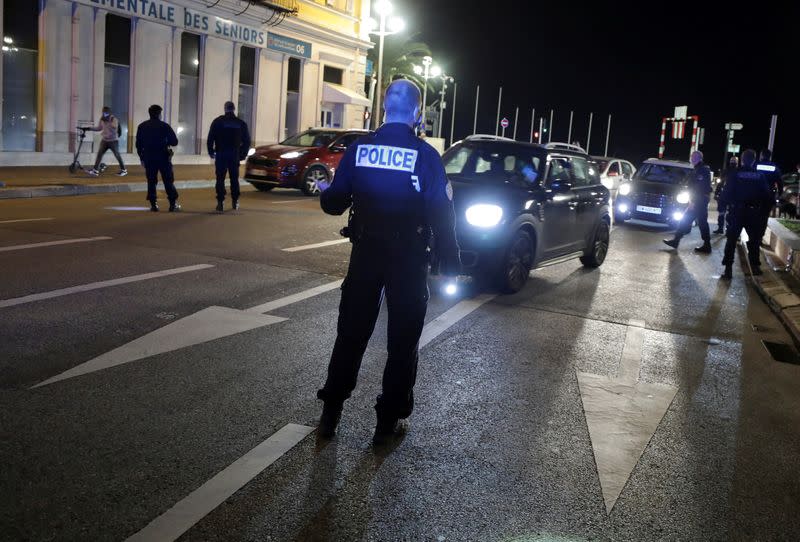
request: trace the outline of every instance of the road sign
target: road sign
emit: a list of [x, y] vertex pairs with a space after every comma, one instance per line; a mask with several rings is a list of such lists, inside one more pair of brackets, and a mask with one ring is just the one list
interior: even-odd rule
[[508, 128], [509, 124], [509, 120], [507, 118], [503, 118], [500, 124], [503, 129]]
[[728, 150], [727, 152], [734, 154], [738, 154], [740, 151], [740, 145], [736, 144], [729, 144], [728, 146]]
[[688, 110], [688, 106], [676, 106], [674, 109], [674, 120], [684, 120], [687, 118]]
[[734, 131], [743, 129], [743, 124], [739, 123], [726, 123], [725, 125], [725, 129], [728, 130], [734, 130]]

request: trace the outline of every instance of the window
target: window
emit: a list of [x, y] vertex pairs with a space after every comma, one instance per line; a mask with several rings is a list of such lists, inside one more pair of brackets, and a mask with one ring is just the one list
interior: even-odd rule
[[346, 148], [348, 147], [358, 139], [365, 134], [356, 133], [354, 134], [347, 134], [337, 140], [335, 143], [342, 146]]
[[0, 149], [4, 151], [36, 151], [37, 101], [36, 77], [38, 66], [38, 3], [27, 0], [5, 0], [3, 4], [3, 28], [4, 42], [2, 46], [3, 63], [2, 100], [2, 134], [0, 138]]
[[177, 132], [179, 144], [176, 148], [176, 152], [188, 154], [197, 154], [197, 116], [200, 69], [200, 36], [195, 34], [183, 33], [181, 39], [180, 83]]
[[608, 170], [607, 176], [618, 176], [620, 175], [620, 171], [619, 162], [614, 160]]
[[130, 19], [107, 13], [106, 18], [104, 80], [104, 97], [103, 106], [111, 107], [112, 115], [117, 118], [122, 131], [119, 141], [120, 151], [124, 152], [128, 144], [128, 118], [130, 83], [130, 65], [131, 23]]
[[550, 163], [550, 168], [548, 176], [548, 183], [559, 182], [573, 182], [570, 173], [570, 161], [566, 158], [553, 158]]
[[300, 124], [300, 101], [301, 75], [303, 63], [299, 58], [291, 57], [288, 60], [288, 73], [286, 93], [285, 134], [290, 135], [298, 133]]
[[631, 164], [627, 162], [622, 162], [622, 167], [623, 175], [628, 178], [632, 177], [634, 173], [633, 168]]
[[238, 107], [238, 116], [248, 124], [252, 130], [253, 121], [254, 85], [255, 79], [256, 51], [255, 47], [241, 47], [240, 62], [239, 86]]
[[326, 82], [341, 85], [343, 84], [343, 70], [341, 69], [329, 66], [324, 66], [323, 77], [323, 81]]
[[578, 157], [573, 157], [571, 160], [573, 175], [573, 182], [575, 186], [588, 186], [592, 183], [590, 177], [588, 164], [585, 159]]
[[497, 183], [510, 183], [527, 188], [538, 181], [541, 161], [538, 151], [523, 146], [502, 144], [489, 146], [464, 144], [456, 149], [450, 150], [443, 156], [446, 174], [457, 175], [459, 181], [469, 181]]
[[460, 174], [464, 169], [471, 152], [469, 148], [465, 147], [460, 147], [457, 151], [446, 160], [445, 170], [447, 174]]

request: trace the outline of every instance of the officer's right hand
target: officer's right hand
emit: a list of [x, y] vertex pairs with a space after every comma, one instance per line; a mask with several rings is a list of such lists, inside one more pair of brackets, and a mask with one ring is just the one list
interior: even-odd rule
[[327, 180], [317, 180], [316, 183], [317, 188], [322, 192], [326, 191], [331, 186], [332, 182], [333, 181]]
[[216, 158], [216, 153], [214, 152], [210, 152], [209, 155], [212, 160]]

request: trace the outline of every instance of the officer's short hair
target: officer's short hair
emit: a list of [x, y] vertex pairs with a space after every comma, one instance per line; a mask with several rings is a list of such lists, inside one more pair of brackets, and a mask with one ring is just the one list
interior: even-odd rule
[[420, 89], [410, 80], [404, 79], [392, 82], [387, 89], [385, 94], [384, 107], [387, 113], [397, 115], [413, 115], [418, 107], [420, 107], [421, 97]]
[[149, 107], [148, 112], [151, 117], [157, 117], [161, 114], [162, 110], [161, 106], [157, 104], [154, 104]]
[[109, 106], [105, 106], [102, 108], [102, 112], [104, 113], [106, 112], [110, 113], [111, 112], [111, 108]]
[[748, 167], [752, 166], [756, 160], [756, 154], [755, 150], [751, 149], [746, 149], [742, 154], [741, 161], [743, 166]]
[[762, 149], [760, 152], [761, 159], [764, 160], [771, 160], [772, 154], [772, 152], [768, 149]]
[[235, 105], [234, 103], [230, 101], [226, 101], [224, 105], [224, 110], [226, 113], [235, 111]]

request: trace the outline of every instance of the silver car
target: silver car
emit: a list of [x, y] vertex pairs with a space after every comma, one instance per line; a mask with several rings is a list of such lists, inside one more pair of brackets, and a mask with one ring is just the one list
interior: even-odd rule
[[630, 162], [626, 160], [612, 157], [598, 157], [596, 156], [592, 159], [597, 163], [602, 184], [611, 192], [612, 199], [616, 199], [619, 187], [622, 182], [630, 181], [637, 170], [635, 166]]

